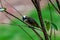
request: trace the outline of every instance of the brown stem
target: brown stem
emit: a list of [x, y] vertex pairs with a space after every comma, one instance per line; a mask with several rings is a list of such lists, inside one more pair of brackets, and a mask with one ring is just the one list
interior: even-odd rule
[[42, 16], [40, 7], [40, 3], [39, 2], [41, 1], [37, 0], [31, 0], [34, 5], [35, 6], [38, 13], [38, 15], [40, 22], [42, 29], [43, 33], [45, 37], [45, 40], [49, 40], [47, 32], [45, 28]]
[[59, 0], [56, 0], [57, 5], [60, 11], [60, 7]]
[[45, 27], [43, 21], [42, 16], [39, 10], [38, 13], [38, 14], [40, 21], [43, 33], [44, 33], [45, 39], [45, 40], [49, 40], [48, 37]]

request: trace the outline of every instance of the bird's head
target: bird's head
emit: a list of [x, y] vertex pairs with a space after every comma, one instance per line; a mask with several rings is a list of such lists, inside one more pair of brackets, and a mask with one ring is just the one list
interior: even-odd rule
[[22, 18], [23, 21], [27, 20], [27, 16], [25, 14]]

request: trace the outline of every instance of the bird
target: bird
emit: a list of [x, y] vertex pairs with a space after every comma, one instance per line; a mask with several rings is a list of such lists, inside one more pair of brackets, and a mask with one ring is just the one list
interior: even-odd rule
[[25, 15], [22, 17], [22, 19], [23, 21], [32, 26], [36, 26], [34, 27], [40, 28], [40, 27], [36, 21], [32, 18]]

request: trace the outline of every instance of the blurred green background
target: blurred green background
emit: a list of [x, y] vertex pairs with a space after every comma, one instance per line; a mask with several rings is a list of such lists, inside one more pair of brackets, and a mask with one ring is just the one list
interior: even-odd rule
[[[39, 40], [39, 39], [33, 31], [21, 22], [20, 22], [16, 19], [12, 19], [16, 22], [16, 23], [11, 22], [9, 23], [14, 25], [2, 24], [0, 24], [0, 40], [32, 40], [21, 28], [16, 25], [16, 24], [17, 23], [18, 24], [20, 24], [23, 29], [24, 27], [24, 31], [25, 29], [31, 36], [34, 40]], [[60, 32], [60, 16], [52, 6], [53, 5], [50, 5], [53, 18], [53, 24], [54, 22], [57, 26], [59, 30], [57, 31], [56, 32], [56, 40], [60, 40], [60, 34], [59, 36]], [[43, 20], [49, 20], [50, 22], [50, 9], [49, 11], [48, 6], [44, 7], [42, 10], [41, 8], [42, 12]], [[39, 25], [39, 21], [36, 9], [32, 9], [29, 13], [30, 14], [26, 14], [36, 20], [36, 21]], [[41, 33], [38, 29], [37, 31], [43, 36], [42, 31]], [[52, 35], [52, 39], [55, 39], [53, 37]]]

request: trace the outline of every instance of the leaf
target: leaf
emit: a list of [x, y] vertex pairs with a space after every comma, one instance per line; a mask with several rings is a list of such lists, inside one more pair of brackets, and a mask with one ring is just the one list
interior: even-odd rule
[[56, 24], [52, 23], [51, 22], [52, 27], [57, 30], [58, 30], [58, 28]]
[[48, 30], [49, 32], [50, 26], [50, 22], [49, 21], [45, 21], [47, 31]]

